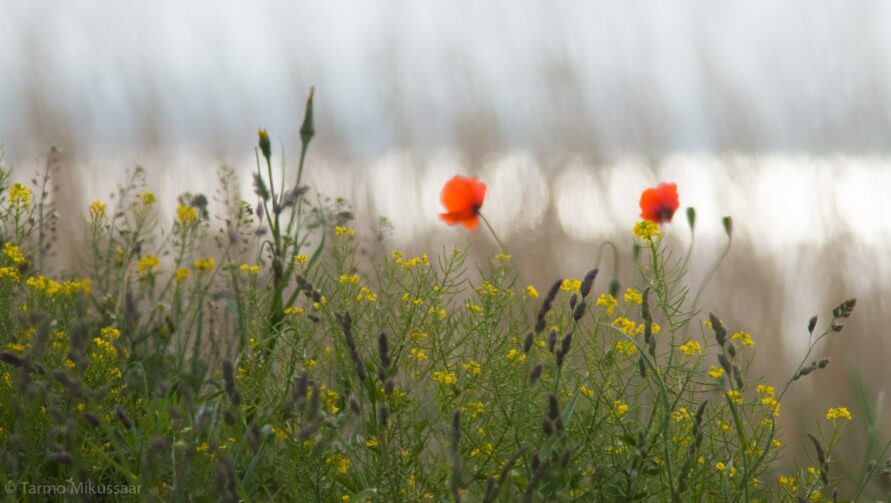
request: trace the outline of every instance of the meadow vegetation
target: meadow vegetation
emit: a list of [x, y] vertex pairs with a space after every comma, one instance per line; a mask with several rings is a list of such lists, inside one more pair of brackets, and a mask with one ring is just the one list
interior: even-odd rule
[[[260, 131], [254, 180], [256, 202], [241, 201], [235, 171], [222, 169], [216, 195], [182, 194], [173, 221], [161, 220], [156, 196], [144, 189], [144, 172], [133, 169], [111, 201], [96, 201], [83, 211], [85, 233], [82, 265], [75, 273], [53, 273], [47, 263], [56, 222], [49, 170], [33, 184], [10, 183], [6, 169], [0, 179], [2, 238], [0, 265], [0, 479], [10, 500], [46, 498], [27, 492], [40, 484], [67, 487], [87, 481], [98, 487], [139, 487], [138, 494], [112, 494], [115, 500], [186, 501], [841, 501], [857, 499], [877, 468], [875, 462], [850, 494], [838, 494], [833, 452], [846, 433], [851, 414], [843, 402], [812, 420], [813, 432], [795, 470], [780, 470], [784, 439], [776, 425], [784, 396], [799, 381], [831, 364], [828, 359], [810, 360], [811, 351], [824, 337], [837, 337], [856, 302], [849, 300], [800, 328], [810, 339], [808, 354], [786, 382], [770, 383], [748, 373], [758, 348], [756, 336], [697, 308], [697, 292], [684, 282], [689, 250], [672, 250], [661, 237], [668, 232], [696, 232], [694, 209], [667, 225], [675, 209], [628, 229], [638, 243], [630, 255], [640, 271], [634, 283], [622, 286], [603, 277], [592, 258], [591, 269], [546, 285], [528, 285], [506, 249], [485, 263], [468, 263], [467, 251], [456, 247], [410, 256], [390, 247], [385, 223], [359, 239], [347, 200], [328, 199], [302, 184], [306, 154], [314, 134], [311, 95], [302, 129], [298, 174], [292, 184], [275, 169], [268, 134]], [[452, 224], [479, 215], [483, 197], [468, 214], [451, 214]], [[732, 239], [732, 220], [726, 218], [726, 238]]]

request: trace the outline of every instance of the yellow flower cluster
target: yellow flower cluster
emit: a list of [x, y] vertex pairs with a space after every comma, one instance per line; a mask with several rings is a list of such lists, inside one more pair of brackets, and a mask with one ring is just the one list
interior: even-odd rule
[[793, 493], [797, 491], [797, 477], [791, 476], [780, 475], [777, 480], [778, 484], [786, 488]]
[[604, 307], [607, 311], [607, 313], [610, 317], [612, 315], [617, 305], [616, 299], [611, 295], [603, 294], [599, 296], [595, 305]]
[[688, 410], [684, 407], [680, 407], [679, 409], [671, 413], [671, 419], [676, 422], [691, 421], [692, 417]]
[[354, 236], [354, 230], [351, 229], [343, 226], [336, 226], [335, 229], [335, 235], [337, 236], [341, 236], [350, 237]]
[[364, 286], [360, 288], [360, 291], [356, 298], [358, 302], [361, 301], [373, 302], [377, 301], [377, 294], [368, 288]]
[[511, 254], [500, 253], [495, 256], [495, 260], [501, 262], [510, 262], [512, 258]]
[[770, 407], [773, 415], [778, 416], [780, 412], [780, 404], [775, 397], [775, 387], [768, 385], [759, 384], [756, 389], [757, 392], [761, 398], [760, 400], [763, 405]]
[[259, 266], [257, 265], [241, 264], [239, 268], [242, 272], [245, 272], [249, 274], [253, 274], [255, 275], [259, 273]]
[[629, 336], [634, 336], [636, 332], [636, 326], [635, 322], [625, 317], [619, 316], [612, 321], [611, 325], [620, 329], [624, 333]]
[[3, 267], [0, 267], [0, 280], [10, 279], [17, 284], [21, 279], [20, 274], [16, 268], [11, 266], [7, 266]]
[[359, 278], [359, 276], [355, 274], [351, 275], [340, 275], [339, 279], [339, 283], [344, 284], [358, 284]]
[[619, 352], [631, 356], [635, 355], [637, 351], [635, 344], [630, 341], [625, 340], [616, 342], [615, 348]]
[[634, 236], [651, 243], [653, 238], [660, 239], [662, 234], [657, 223], [645, 220], [636, 223], [633, 230]]
[[526, 294], [531, 298], [536, 299], [539, 297], [539, 294], [535, 287], [531, 285], [528, 285], [525, 290]]
[[151, 254], [147, 254], [138, 260], [137, 266], [140, 276], [145, 276], [151, 274], [155, 272], [155, 268], [160, 264], [160, 259], [156, 256]]
[[3, 245], [3, 252], [5, 256], [11, 260], [14, 264], [19, 265], [27, 263], [27, 259], [21, 251], [19, 247], [8, 242]]
[[176, 282], [181, 283], [187, 280], [189, 275], [189, 269], [182, 267], [184, 268], [179, 268], [175, 271], [174, 276]]
[[119, 329], [115, 327], [111, 326], [106, 326], [108, 327], [103, 327], [100, 331], [100, 335], [108, 339], [117, 339], [120, 337], [121, 333]]
[[154, 194], [148, 191], [144, 191], [136, 197], [141, 201], [143, 205], [148, 206], [153, 204], [157, 200]]
[[833, 421], [841, 419], [850, 421], [852, 420], [852, 416], [848, 409], [840, 406], [841, 407], [835, 407], [828, 409], [826, 418]]
[[486, 296], [496, 297], [499, 293], [499, 289], [491, 283], [487, 281], [484, 281], [483, 285], [476, 288], [477, 293], [481, 295]]
[[287, 315], [297, 315], [302, 314], [305, 312], [304, 308], [291, 306], [284, 309], [284, 314]]
[[213, 270], [215, 266], [215, 258], [206, 258], [204, 259], [198, 259], [194, 260], [193, 265], [196, 271], [201, 272], [208, 272]]
[[295, 265], [300, 265], [304, 264], [308, 261], [308, 257], [305, 255], [300, 254], [302, 255], [295, 255], [293, 259]]
[[741, 393], [737, 390], [728, 390], [725, 395], [730, 399], [733, 404], [741, 405], [743, 402]]
[[638, 304], [642, 304], [642, 296], [641, 292], [637, 291], [638, 290], [632, 288], [628, 288], [625, 293], [623, 298], [626, 303]]
[[198, 218], [198, 212], [196, 208], [182, 204], [179, 204], [177, 208], [177, 220], [182, 224], [187, 226], [195, 222]]
[[473, 359], [463, 364], [462, 367], [467, 373], [473, 376], [478, 376], [481, 372], [481, 364]]
[[734, 467], [730, 466], [728, 472], [728, 468], [726, 464], [722, 462], [718, 462], [713, 466], [719, 471], [728, 475], [728, 477], [733, 478], [735, 475], [736, 471]]
[[749, 333], [745, 331], [737, 331], [732, 334], [731, 337], [733, 340], [744, 346], [753, 347], [754, 343]]
[[590, 399], [592, 399], [594, 395], [594, 390], [584, 385], [580, 385], [578, 389], [581, 394]]
[[708, 372], [708, 375], [713, 378], [718, 379], [722, 378], [724, 375], [724, 371], [722, 367], [711, 365]]
[[614, 405], [614, 410], [618, 416], [622, 416], [627, 413], [630, 409], [629, 405], [625, 403], [621, 400], [615, 400]]
[[326, 464], [330, 465], [335, 467], [338, 473], [343, 474], [347, 474], [351, 465], [351, 460], [348, 458], [339, 454], [335, 454], [335, 455], [327, 457], [325, 460]]
[[405, 259], [403, 253], [397, 250], [391, 253], [395, 264], [407, 269], [412, 269], [420, 265], [420, 266], [429, 267], [430, 263], [427, 255], [425, 254], [409, 259]]
[[485, 404], [482, 402], [469, 402], [460, 408], [461, 412], [469, 414], [471, 419], [475, 419], [484, 413], [485, 413]]
[[689, 340], [680, 346], [679, 347], [680, 351], [686, 355], [691, 357], [699, 355], [702, 353], [702, 348], [700, 343], [696, 341]]
[[525, 354], [514, 347], [513, 349], [509, 350], [506, 356], [507, 361], [512, 362], [521, 363], [525, 362], [526, 358], [526, 354]]
[[449, 385], [457, 383], [457, 377], [454, 373], [447, 371], [433, 371], [433, 382], [443, 385]]
[[32, 193], [29, 187], [18, 183], [16, 183], [10, 187], [9, 198], [9, 205], [12, 207], [22, 209], [26, 209], [30, 206], [32, 198]]
[[[655, 323], [651, 323], [651, 333], [655, 335], [660, 333], [661, 329], [660, 325]], [[635, 331], [638, 335], [642, 335], [645, 330], [645, 325], [646, 324], [642, 323], [637, 326]]]
[[412, 347], [409, 351], [409, 356], [415, 359], [419, 363], [426, 361], [428, 357], [426, 350], [421, 348], [416, 347]]
[[92, 220], [96, 220], [101, 219], [105, 214], [107, 206], [106, 204], [99, 200], [94, 200], [89, 207], [89, 212]]
[[568, 292], [579, 292], [581, 285], [581, 279], [564, 279], [561, 285], [560, 290]]

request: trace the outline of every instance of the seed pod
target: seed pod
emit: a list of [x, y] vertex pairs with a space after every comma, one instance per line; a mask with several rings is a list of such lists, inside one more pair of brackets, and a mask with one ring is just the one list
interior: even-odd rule
[[387, 338], [386, 333], [382, 332], [379, 337], [379, 356], [382, 364], [384, 368], [389, 368], [391, 361], [389, 354], [389, 347]]
[[573, 321], [578, 322], [584, 315], [586, 307], [586, 303], [582, 300], [575, 308], [573, 315]]
[[571, 346], [572, 339], [573, 335], [573, 331], [569, 330], [563, 338], [561, 342], [561, 351], [564, 355], [567, 354]]
[[549, 334], [548, 345], [548, 347], [549, 351], [553, 353], [557, 340], [557, 333], [555, 329], [552, 329]]
[[122, 407], [118, 406], [116, 408], [116, 415], [117, 417], [124, 427], [125, 430], [130, 430], [132, 427], [132, 422], [126, 412]]
[[553, 426], [553, 425], [550, 419], [546, 418], [544, 418], [542, 422], [542, 427], [543, 431], [546, 436], [550, 436], [554, 433]]
[[815, 314], [809, 321], [808, 325], [808, 329], [809, 333], [813, 333], [817, 323], [818, 319], [818, 318]]
[[830, 357], [826, 357], [819, 360], [818, 365], [817, 363], [818, 368], [823, 369], [827, 367], [831, 362], [831, 358]]
[[548, 417], [553, 420], [559, 417], [559, 406], [558, 401], [555, 395], [549, 393], [548, 400]]
[[530, 332], [526, 337], [524, 341], [523, 348], [523, 352], [528, 355], [531, 349], [534, 339], [533, 333]]
[[647, 374], [647, 368], [645, 364], [644, 357], [641, 355], [638, 359], [638, 366], [639, 372], [642, 378], [646, 378]]
[[574, 292], [570, 298], [569, 303], [569, 305], [570, 309], [574, 309], [578, 301], [578, 295]]
[[530, 375], [530, 382], [533, 383], [538, 380], [541, 376], [543, 371], [543, 365], [541, 364], [537, 364], [533, 369]]
[[724, 345], [726, 341], [726, 330], [720, 320], [713, 313], [709, 313], [710, 321], [712, 325], [712, 329], [715, 335], [716, 340], [720, 346]]
[[580, 288], [580, 293], [583, 299], [587, 297], [591, 290], [594, 281], [600, 269], [596, 268], [588, 272], [582, 281]]

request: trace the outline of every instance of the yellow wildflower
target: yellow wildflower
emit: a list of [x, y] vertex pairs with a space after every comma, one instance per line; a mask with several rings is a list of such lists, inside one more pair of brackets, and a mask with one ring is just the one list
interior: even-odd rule
[[741, 393], [737, 390], [728, 390], [725, 395], [735, 404], [739, 405], [743, 403], [742, 397]]
[[628, 412], [630, 408], [628, 404], [625, 403], [621, 400], [615, 400], [614, 405], [614, 410], [618, 416], [622, 416]]
[[21, 280], [20, 274], [16, 268], [11, 266], [6, 266], [1, 268], [0, 269], [0, 279], [9, 279], [16, 283]]
[[512, 258], [510, 254], [509, 254], [500, 253], [495, 256], [495, 260], [497, 261], [504, 262], [510, 262]]
[[580, 385], [579, 388], [579, 392], [583, 395], [590, 399], [593, 398], [594, 392], [594, 390], [584, 385]]
[[699, 342], [690, 340], [683, 344], [679, 347], [680, 351], [686, 355], [691, 357], [696, 356], [702, 353], [702, 348]]
[[737, 341], [740, 345], [751, 347], [755, 345], [749, 333], [745, 331], [737, 331], [732, 334], [731, 337], [734, 341]]
[[179, 204], [177, 208], [177, 218], [180, 223], [187, 226], [195, 222], [198, 218], [198, 212], [196, 208], [182, 204]]
[[301, 307], [296, 307], [292, 306], [284, 309], [284, 314], [287, 315], [297, 315], [305, 313], [305, 309]]
[[189, 275], [189, 270], [186, 268], [179, 268], [174, 272], [175, 282], [180, 283], [186, 281]]
[[531, 285], [528, 285], [525, 290], [527, 295], [531, 298], [536, 299], [539, 297], [539, 294], [535, 287]]
[[579, 292], [581, 285], [581, 280], [577, 279], [564, 279], [561, 285], [561, 290], [568, 292]]
[[793, 493], [797, 491], [797, 477], [789, 475], [791, 476], [780, 475], [777, 480], [780, 485], [786, 488]]
[[366, 443], [366, 447], [372, 449], [376, 448], [379, 446], [379, 442], [377, 438], [378, 437], [372, 437], [368, 439]]
[[841, 419], [850, 421], [852, 419], [852, 415], [846, 407], [834, 407], [829, 409], [828, 408], [826, 419], [835, 421]]
[[335, 229], [335, 235], [339, 236], [343, 236], [350, 237], [354, 236], [354, 230], [351, 229], [343, 226], [336, 226]]
[[420, 363], [427, 360], [428, 356], [426, 350], [421, 348], [413, 347], [409, 351], [409, 356], [415, 359]]
[[637, 351], [637, 348], [633, 342], [625, 340], [621, 341], [617, 341], [615, 347], [618, 352], [631, 356], [635, 355]]
[[148, 191], [145, 191], [137, 196], [142, 203], [146, 206], [153, 204], [157, 200], [154, 194]]
[[506, 359], [510, 362], [514, 362], [521, 363], [525, 362], [527, 355], [515, 348], [513, 348], [506, 354]]
[[610, 317], [612, 315], [617, 305], [617, 300], [611, 295], [603, 294], [599, 296], [595, 305], [604, 307], [607, 311], [607, 313]]
[[359, 276], [354, 274], [355, 275], [340, 275], [339, 280], [340, 284], [357, 284], [359, 280]]
[[107, 205], [99, 200], [95, 200], [90, 204], [89, 209], [90, 215], [93, 220], [97, 220], [102, 218], [105, 214]]
[[620, 316], [615, 318], [611, 324], [613, 326], [618, 328], [627, 335], [631, 336], [635, 335], [636, 329], [635, 323], [631, 320], [624, 317]]
[[242, 272], [245, 272], [251, 274], [258, 274], [259, 270], [259, 266], [255, 265], [241, 264], [239, 268]]
[[478, 376], [481, 372], [481, 364], [473, 359], [462, 365], [462, 368], [472, 376]]
[[713, 378], [718, 379], [722, 378], [724, 374], [724, 372], [723, 368], [716, 366], [713, 365], [709, 367], [708, 375]]
[[196, 271], [201, 272], [208, 272], [213, 270], [215, 266], [215, 258], [206, 258], [204, 259], [198, 259], [194, 260], [193, 265]]
[[120, 337], [121, 333], [119, 329], [115, 327], [111, 326], [106, 326], [108, 327], [103, 327], [100, 331], [100, 335], [108, 339], [116, 339]]
[[651, 242], [653, 238], [660, 239], [662, 234], [657, 223], [645, 220], [635, 224], [633, 232], [635, 236], [647, 242]]
[[360, 292], [356, 297], [358, 301], [362, 301], [373, 302], [377, 301], [377, 294], [368, 288], [364, 286], [360, 288]]
[[28, 261], [21, 251], [19, 247], [8, 242], [3, 245], [3, 251], [7, 258], [8, 258], [15, 264], [24, 264]]
[[9, 198], [9, 205], [16, 208], [26, 209], [30, 206], [32, 197], [31, 189], [27, 186], [17, 183], [10, 187]]
[[304, 264], [308, 261], [308, 257], [305, 255], [300, 254], [302, 255], [298, 255], [294, 256], [294, 261], [295, 265], [298, 264]]
[[626, 303], [638, 304], [642, 304], [642, 296], [641, 292], [637, 291], [638, 290], [632, 288], [628, 288], [625, 293], [623, 298]]
[[447, 371], [433, 371], [433, 381], [438, 384], [447, 385], [455, 384], [457, 381], [457, 377], [454, 373]]
[[140, 276], [145, 276], [151, 274], [155, 272], [155, 268], [160, 264], [160, 259], [154, 255], [148, 254], [142, 257], [141, 257], [137, 264], [137, 266]]

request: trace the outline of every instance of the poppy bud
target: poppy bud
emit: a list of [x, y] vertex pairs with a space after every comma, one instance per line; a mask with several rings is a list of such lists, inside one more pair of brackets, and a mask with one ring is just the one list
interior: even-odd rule
[[259, 140], [258, 145], [265, 159], [269, 162], [271, 155], [271, 146], [267, 131], [261, 128], [258, 132]]
[[810, 320], [808, 324], [808, 331], [812, 334], [816, 326], [818, 318], [815, 314]]
[[311, 87], [307, 101], [303, 123], [300, 130], [300, 134], [303, 145], [306, 146], [315, 134], [313, 114], [313, 107], [314, 87]]
[[732, 219], [733, 218], [729, 216], [725, 216], [722, 220], [722, 223], [725, 231], [728, 237], [728, 238], [732, 238], [733, 224]]
[[618, 280], [614, 278], [611, 282], [609, 288], [609, 292], [612, 297], [617, 297], [619, 289], [620, 289], [620, 285]]
[[696, 213], [695, 208], [691, 207], [688, 207], [687, 210], [686, 214], [689, 227], [690, 227], [691, 231], [693, 231], [695, 227]]

